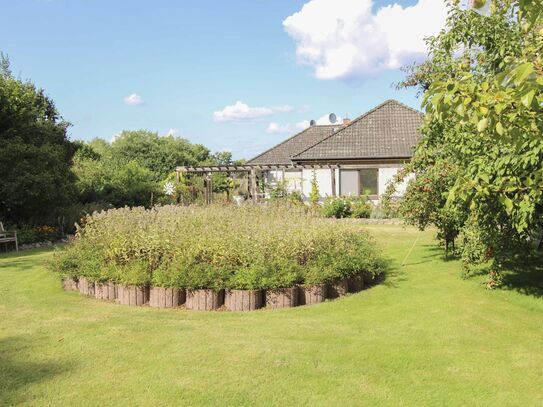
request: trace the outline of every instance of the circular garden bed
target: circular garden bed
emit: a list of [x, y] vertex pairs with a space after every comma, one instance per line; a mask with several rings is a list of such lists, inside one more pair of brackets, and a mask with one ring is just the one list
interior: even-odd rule
[[192, 310], [210, 310], [249, 311], [261, 308], [282, 308], [315, 304], [361, 290], [383, 272], [384, 263], [370, 237], [357, 225], [316, 218], [306, 213], [305, 208], [279, 207], [239, 207], [228, 206], [188, 207], [166, 206], [147, 210], [143, 208], [125, 208], [96, 213], [85, 219], [85, 224], [79, 227], [75, 239], [55, 256], [52, 268], [62, 277], [64, 289], [80, 291], [84, 295], [125, 305], [173, 308], [182, 306]]

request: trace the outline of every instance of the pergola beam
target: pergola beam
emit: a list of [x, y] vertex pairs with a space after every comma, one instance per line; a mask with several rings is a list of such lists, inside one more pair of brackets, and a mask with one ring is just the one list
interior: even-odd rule
[[315, 169], [338, 169], [340, 165], [331, 165], [325, 164], [321, 165], [315, 164], [306, 164], [302, 165], [296, 164], [290, 165], [243, 165], [221, 166], [180, 166], [175, 169], [179, 173], [183, 172], [188, 173], [199, 173], [222, 172], [244, 172], [274, 170], [292, 170]]

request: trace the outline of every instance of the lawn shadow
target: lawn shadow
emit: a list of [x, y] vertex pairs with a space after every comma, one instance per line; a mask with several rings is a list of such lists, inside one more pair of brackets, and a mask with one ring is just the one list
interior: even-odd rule
[[12, 405], [25, 404], [26, 402], [35, 401], [36, 395], [28, 393], [26, 388], [31, 385], [37, 383], [47, 381], [56, 376], [65, 373], [73, 368], [73, 364], [67, 361], [35, 362], [29, 361], [27, 355], [33, 353], [39, 352], [37, 344], [26, 337], [27, 336], [13, 336], [0, 339], [0, 405]]
[[543, 253], [538, 253], [534, 252], [514, 260], [505, 265], [506, 270], [503, 274], [503, 284], [504, 288], [516, 291], [523, 294], [538, 297], [543, 297]]
[[[521, 257], [516, 258], [505, 263], [502, 272], [502, 289], [516, 291], [522, 294], [537, 297], [543, 297], [543, 253], [531, 252], [533, 253], [526, 253]], [[475, 268], [463, 276], [467, 279], [482, 278], [489, 275], [490, 267], [487, 263]]]
[[382, 285], [393, 288], [398, 288], [399, 284], [400, 283], [407, 280], [407, 276], [405, 271], [401, 265], [397, 262], [390, 258], [385, 258], [383, 261], [383, 271], [380, 275], [376, 276], [374, 280], [369, 284], [367, 288], [373, 287], [377, 285]]
[[53, 252], [55, 249], [52, 247], [48, 247], [46, 248], [32, 249], [0, 255], [0, 271], [6, 270], [6, 269], [23, 271], [28, 268], [36, 266], [36, 257], [48, 253]]
[[7, 260], [11, 258], [21, 258], [33, 256], [53, 251], [58, 247], [62, 247], [59, 245], [53, 245], [53, 246], [23, 250], [18, 251], [0, 252], [0, 260]]
[[460, 255], [458, 253], [458, 248], [456, 251], [450, 250], [448, 254], [445, 253], [445, 249], [442, 245], [432, 244], [426, 244], [421, 246], [424, 247], [425, 251], [430, 253], [422, 258], [427, 259], [438, 259], [445, 262], [456, 261], [460, 259]]
[[460, 258], [458, 254], [454, 253], [449, 253], [446, 257], [445, 253], [444, 248], [441, 246], [433, 244], [422, 244], [418, 247], [422, 248], [425, 254], [421, 256], [417, 259], [413, 261], [409, 261], [409, 257], [403, 260], [406, 262], [402, 266], [412, 266], [417, 265], [426, 264], [433, 261], [440, 261], [447, 262], [456, 261]]

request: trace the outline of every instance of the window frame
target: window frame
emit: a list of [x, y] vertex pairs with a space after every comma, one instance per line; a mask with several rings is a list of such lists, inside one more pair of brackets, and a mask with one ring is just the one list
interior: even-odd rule
[[379, 187], [379, 168], [375, 167], [370, 167], [372, 168], [362, 168], [358, 169], [358, 181], [359, 196], [362, 196], [363, 194], [362, 175], [362, 171], [366, 170], [372, 170], [376, 171], [376, 194], [367, 195], [368, 199], [372, 199], [373, 200], [378, 199], [380, 194]]
[[368, 167], [366, 168], [345, 168], [339, 170], [339, 178], [338, 182], [339, 186], [339, 196], [345, 196], [343, 197], [350, 196], [344, 194], [341, 187], [342, 183], [342, 173], [345, 171], [356, 171], [358, 180], [357, 185], [357, 195], [358, 197], [362, 196], [363, 191], [362, 188], [362, 170], [372, 170], [376, 171], [376, 194], [368, 195], [368, 199], [375, 200], [379, 199], [380, 192], [379, 183], [379, 167]]

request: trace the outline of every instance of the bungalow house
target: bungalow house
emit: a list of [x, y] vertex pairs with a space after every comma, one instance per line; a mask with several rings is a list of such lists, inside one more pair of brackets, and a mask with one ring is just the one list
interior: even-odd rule
[[[315, 175], [320, 196], [324, 198], [330, 196], [353, 196], [366, 195], [372, 200], [377, 201], [397, 172], [411, 158], [414, 148], [420, 137], [419, 129], [423, 121], [423, 113], [394, 100], [388, 100], [353, 120], [346, 119], [341, 123], [325, 125], [313, 125], [250, 160], [243, 165], [227, 166], [179, 167], [177, 173], [185, 172], [206, 174], [204, 194], [206, 202], [211, 202], [211, 172], [248, 173], [249, 194], [253, 200], [257, 201], [263, 184], [267, 191], [279, 182], [285, 182], [289, 191], [300, 191], [303, 198], [307, 200], [311, 191], [311, 181]], [[403, 193], [405, 185], [400, 185], [397, 191], [398, 196]]]
[[[419, 139], [419, 129], [423, 121], [423, 114], [395, 100], [388, 100], [352, 121], [344, 120], [342, 124], [322, 125], [314, 125], [288, 139], [248, 161], [245, 165], [278, 168], [263, 171], [262, 175], [267, 185], [272, 185], [284, 179], [289, 190], [298, 190], [306, 200], [311, 190], [311, 181], [315, 173], [320, 195], [324, 197], [329, 196], [366, 195], [373, 200], [378, 200], [399, 169], [411, 158], [413, 150]], [[397, 193], [402, 194], [404, 186], [400, 186]]]

